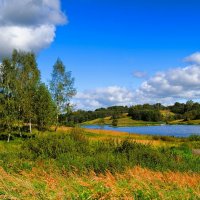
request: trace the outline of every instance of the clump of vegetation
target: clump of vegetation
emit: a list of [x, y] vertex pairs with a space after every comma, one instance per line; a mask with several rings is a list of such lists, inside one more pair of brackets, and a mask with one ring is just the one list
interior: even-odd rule
[[190, 135], [188, 138], [189, 141], [200, 141], [200, 135]]
[[162, 121], [162, 116], [159, 110], [138, 110], [134, 108], [130, 108], [129, 111], [129, 116], [133, 117], [131, 118], [135, 120], [151, 121], [155, 122]]
[[118, 124], [118, 119], [113, 119], [112, 122], [112, 126], [116, 127]]
[[130, 140], [118, 141], [119, 140], [97, 141], [91, 141], [86, 138], [85, 133], [83, 129], [76, 128], [71, 130], [69, 134], [54, 134], [40, 135], [25, 142], [22, 146], [23, 150], [21, 153], [22, 158], [36, 159], [54, 159], [58, 165], [64, 167], [69, 170], [75, 168], [79, 171], [88, 171], [92, 170], [96, 172], [105, 172], [106, 170], [115, 171], [122, 171], [128, 167], [133, 167], [137, 165], [155, 170], [159, 170], [163, 171], [167, 170], [178, 171], [200, 171], [200, 158], [193, 156], [191, 151], [188, 146], [154, 148], [150, 145], [140, 144]]
[[170, 142], [179, 140], [177, 138], [170, 136], [169, 136], [155, 135], [151, 137], [153, 138], [151, 139], [156, 140], [169, 141]]
[[[25, 133], [21, 134], [23, 133], [13, 132], [10, 137], [10, 140], [13, 140], [17, 138], [26, 139], [34, 138], [35, 137], [35, 133], [30, 133], [32, 134], [28, 133]], [[8, 139], [8, 133], [4, 132], [3, 132], [1, 133], [0, 134], [0, 141], [7, 141]]]

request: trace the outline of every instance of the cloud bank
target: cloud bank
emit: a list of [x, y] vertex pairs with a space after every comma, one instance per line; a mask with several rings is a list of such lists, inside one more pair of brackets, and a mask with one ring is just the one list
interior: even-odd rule
[[133, 99], [133, 95], [132, 92], [127, 89], [123, 87], [115, 86], [109, 86], [111, 87], [103, 88], [99, 88], [91, 91], [79, 92], [76, 97], [75, 100], [74, 104], [75, 103], [79, 109], [85, 109], [89, 110], [93, 109], [107, 106], [120, 105], [128, 105], [130, 104], [132, 99]]
[[195, 63], [200, 65], [200, 52], [197, 52], [185, 58], [184, 60], [187, 62]]
[[16, 49], [26, 51], [32, 51], [37, 52], [44, 48], [48, 47], [54, 40], [55, 36], [56, 26], [59, 25], [65, 24], [67, 21], [65, 14], [61, 11], [60, 0], [0, 0], [0, 50], [0, 58], [10, 55], [13, 49]]
[[156, 103], [171, 104], [176, 101], [189, 100], [191, 99], [196, 100], [200, 100], [200, 63], [198, 59], [200, 57], [200, 53], [196, 53], [186, 58], [186, 60], [194, 63], [182, 68], [175, 68], [162, 72], [156, 74], [147, 80], [143, 81], [140, 87], [135, 91], [133, 91], [123, 87], [114, 86], [105, 88], [98, 89], [91, 91], [86, 91], [83, 93], [79, 93], [75, 100], [78, 108], [87, 109], [94, 109], [100, 107], [105, 107], [115, 105], [127, 105], [149, 103]]
[[160, 98], [160, 99], [164, 98], [169, 97], [176, 99], [180, 98], [185, 99], [196, 99], [200, 97], [200, 65], [193, 65], [183, 68], [177, 68], [169, 70], [165, 72], [159, 73], [154, 76], [148, 80], [142, 83], [141, 87], [135, 92], [139, 95], [150, 98]]

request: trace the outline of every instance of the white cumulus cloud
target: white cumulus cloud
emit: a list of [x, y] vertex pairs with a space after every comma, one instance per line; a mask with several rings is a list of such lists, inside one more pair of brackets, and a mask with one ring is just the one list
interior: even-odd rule
[[185, 61], [194, 63], [199, 64], [200, 64], [200, 52], [197, 52], [185, 58]]
[[88, 91], [80, 92], [77, 94], [74, 100], [74, 104], [75, 103], [77, 108], [82, 109], [92, 110], [96, 108], [103, 107], [111, 106], [116, 105], [128, 105], [132, 103], [133, 93], [127, 89], [123, 87], [115, 86], [109, 86], [111, 87], [101, 88], [100, 88]]
[[[143, 82], [138, 89], [134, 91], [126, 88], [117, 86], [113, 86], [105, 88], [95, 89], [91, 91], [84, 91], [83, 93], [79, 93], [75, 99], [75, 102], [78, 108], [85, 109], [93, 109], [101, 107], [106, 107], [116, 105], [128, 105], [150, 103], [150, 104], [159, 103], [166, 105], [172, 104], [177, 101], [182, 101], [193, 100], [200, 101], [200, 63], [197, 63], [198, 59], [192, 61], [196, 64], [189, 65], [185, 67], [179, 68], [175, 68], [160, 72], [151, 77]], [[191, 54], [188, 58], [193, 56]]]
[[198, 65], [193, 65], [183, 68], [177, 68], [169, 70], [165, 72], [159, 73], [152, 77], [148, 80], [142, 83], [140, 87], [136, 92], [136, 94], [140, 96], [145, 97], [147, 101], [153, 101], [151, 100], [155, 98], [161, 100], [167, 98], [173, 98], [174, 100], [181, 99], [196, 99], [200, 98], [200, 66]]
[[25, 51], [32, 51], [37, 52], [46, 47], [50, 45], [53, 41], [55, 37], [56, 26], [67, 22], [67, 19], [63, 12], [61, 11], [60, 0], [0, 0], [0, 50], [0, 58], [10, 55], [13, 49], [17, 49]]

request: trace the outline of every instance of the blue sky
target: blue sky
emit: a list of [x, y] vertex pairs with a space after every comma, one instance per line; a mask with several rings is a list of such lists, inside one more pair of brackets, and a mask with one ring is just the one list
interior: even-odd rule
[[[70, 70], [75, 78], [75, 84], [78, 94], [74, 101], [79, 108], [94, 108], [100, 106], [109, 106], [115, 104], [129, 104], [140, 103], [153, 103], [153, 100], [169, 104], [177, 100], [199, 99], [199, 89], [196, 85], [182, 84], [192, 79], [199, 79], [199, 62], [198, 64], [200, 41], [200, 14], [199, 10], [200, 6], [200, 1], [190, 0], [75, 0], [61, 0], [40, 0], [40, 5], [33, 5], [42, 7], [44, 21], [38, 23], [39, 19], [36, 21], [39, 11], [29, 23], [35, 20], [34, 26], [40, 30], [34, 34], [42, 36], [39, 39], [41, 45], [32, 46], [24, 45], [22, 49], [32, 49], [36, 51], [38, 56], [38, 65], [42, 73], [42, 81], [48, 82], [53, 65], [58, 56], [61, 58], [66, 66], [67, 70]], [[155, 80], [159, 79], [158, 73], [165, 74], [161, 77], [164, 81], [158, 83], [164, 87], [156, 88]], [[49, 34], [45, 33], [44, 28], [40, 31], [41, 23], [49, 28]], [[2, 16], [7, 19], [7, 7], [5, 5]], [[13, 17], [9, 18], [13, 24], [21, 27], [21, 22], [13, 22]], [[171, 81], [171, 73], [177, 73], [181, 77], [176, 77]], [[21, 0], [25, 10], [29, 0]], [[155, 90], [162, 90], [164, 93], [154, 94]], [[11, 0], [0, 0], [0, 4], [3, 2], [11, 2]], [[175, 79], [179, 80], [184, 77], [184, 81], [178, 83]], [[30, 38], [34, 42], [39, 38]], [[50, 12], [47, 8], [51, 8], [54, 12]], [[172, 91], [167, 91], [171, 88], [175, 89]], [[53, 26], [55, 30], [53, 30], [49, 24]], [[20, 9], [24, 10], [22, 4]], [[8, 19], [3, 23], [8, 23]], [[183, 93], [187, 88], [187, 93]], [[187, 71], [188, 66], [191, 70]], [[16, 1], [15, 10], [18, 1]], [[194, 90], [191, 95], [191, 90]], [[24, 31], [23, 34], [28, 33]]]
[[183, 65], [182, 60], [184, 57], [194, 52], [198, 51], [200, 44], [200, 29], [199, 25], [200, 17], [200, 2], [196, 1], [172, 1], [126, 0], [115, 1], [93, 0], [70, 0], [68, 1], [62, 1], [62, 9], [68, 17], [69, 21], [67, 25], [58, 27], [55, 40], [51, 47], [40, 53], [39, 58], [39, 64], [43, 73], [44, 80], [48, 79], [50, 67], [58, 56], [63, 60], [67, 67], [71, 70], [76, 78], [76, 85], [80, 91], [82, 90], [94, 87], [101, 87], [115, 84], [130, 87], [136, 87], [133, 85], [138, 85], [139, 80], [135, 80], [132, 75], [133, 71], [143, 70], [151, 75], [160, 70]]

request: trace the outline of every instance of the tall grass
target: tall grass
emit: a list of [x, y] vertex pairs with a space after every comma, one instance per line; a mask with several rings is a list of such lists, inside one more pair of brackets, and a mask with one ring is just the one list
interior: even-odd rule
[[192, 154], [192, 149], [187, 145], [191, 142], [197, 142], [194, 137], [184, 141], [182, 145], [171, 147], [154, 147], [150, 145], [137, 143], [130, 138], [126, 139], [113, 137], [115, 139], [99, 140], [90, 140], [84, 130], [79, 128], [73, 128], [67, 133], [50, 133], [36, 134], [35, 138], [15, 139], [9, 143], [0, 140], [0, 199], [101, 199], [184, 199], [200, 199], [200, 157]]
[[81, 175], [74, 172], [65, 173], [61, 170], [60, 170], [51, 162], [48, 166], [38, 162], [36, 167], [29, 171], [23, 171], [19, 174], [13, 173], [11, 174], [0, 168], [1, 179], [0, 180], [0, 199], [29, 199], [27, 200], [56, 199], [62, 200], [67, 199], [78, 199], [83, 200], [92, 199], [90, 200], [104, 199], [108, 200], [115, 199], [130, 199], [134, 200], [136, 199], [140, 200], [147, 199], [165, 200], [167, 199], [196, 200], [200, 198], [200, 175], [192, 173], [167, 172], [163, 173], [153, 171], [136, 166], [135, 168], [126, 170], [122, 173], [110, 173], [110, 171], [98, 174], [92, 171], [86, 174]]
[[34, 161], [40, 159], [48, 160], [49, 159], [53, 159], [56, 161], [57, 165], [68, 170], [73, 170], [75, 169], [81, 172], [88, 171], [93, 171], [100, 173], [110, 170], [112, 172], [125, 170], [127, 168], [133, 167], [137, 165], [154, 170], [164, 171], [168, 170], [175, 171], [189, 171], [200, 172], [200, 157], [192, 155], [192, 150], [186, 145], [184, 145], [177, 147], [154, 148], [147, 144], [140, 144], [128, 139], [124, 140], [89, 141], [83, 129], [76, 128], [71, 130], [70, 134], [49, 134], [42, 136], [38, 136], [23, 143], [21, 153], [19, 154], [20, 158]]

